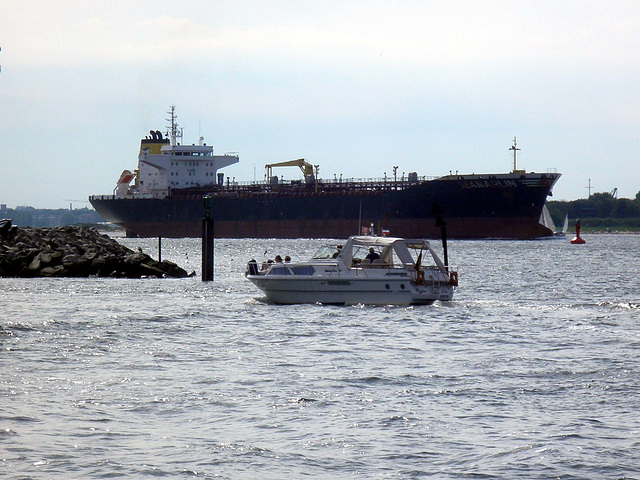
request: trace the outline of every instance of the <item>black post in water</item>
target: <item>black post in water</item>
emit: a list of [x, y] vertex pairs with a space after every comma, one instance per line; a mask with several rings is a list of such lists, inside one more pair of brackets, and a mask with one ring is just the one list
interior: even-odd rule
[[211, 197], [204, 197], [205, 214], [202, 225], [202, 281], [213, 281], [214, 277], [214, 222], [210, 212], [212, 201]]
[[162, 243], [161, 238], [163, 238], [159, 236], [158, 239], [158, 262], [162, 262]]
[[448, 262], [447, 239], [446, 226], [447, 225], [441, 215], [441, 209], [438, 204], [434, 201], [432, 209], [432, 213], [436, 216], [436, 227], [441, 229], [442, 242], [444, 255], [444, 260], [445, 268], [448, 272], [449, 263]]

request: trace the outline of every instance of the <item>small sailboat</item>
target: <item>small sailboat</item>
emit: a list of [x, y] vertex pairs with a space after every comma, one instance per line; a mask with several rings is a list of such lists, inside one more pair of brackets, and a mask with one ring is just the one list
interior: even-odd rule
[[549, 229], [551, 233], [549, 235], [555, 234], [557, 230], [546, 204], [545, 204], [542, 211], [539, 222], [540, 223]]
[[556, 231], [554, 235], [558, 237], [565, 237], [568, 231], [568, 214], [566, 214], [565, 217], [563, 224], [562, 230], [558, 231]]

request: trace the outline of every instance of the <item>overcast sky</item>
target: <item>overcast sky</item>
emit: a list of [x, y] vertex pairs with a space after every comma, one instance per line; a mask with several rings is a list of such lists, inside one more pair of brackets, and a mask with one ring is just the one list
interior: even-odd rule
[[[217, 153], [239, 152], [240, 163], [222, 171], [238, 180], [263, 179], [265, 164], [303, 157], [320, 167], [320, 177], [382, 177], [398, 164], [398, 173], [415, 171], [422, 175], [507, 172], [513, 167], [509, 149], [515, 135], [521, 149], [518, 168], [540, 172], [554, 170], [563, 174], [555, 188], [553, 199], [568, 200], [587, 197], [589, 177], [595, 193], [618, 189], [618, 196], [632, 198], [640, 191], [640, 5], [639, 1], [386, 1], [130, 1], [60, 1], [2, 0], [0, 7], [0, 203], [48, 208], [88, 206], [88, 195], [111, 193], [122, 170], [136, 168], [139, 140], [151, 129], [165, 131], [168, 106], [175, 103], [185, 143], [196, 143], [201, 134]], [[287, 178], [299, 178], [297, 169], [278, 171]]]

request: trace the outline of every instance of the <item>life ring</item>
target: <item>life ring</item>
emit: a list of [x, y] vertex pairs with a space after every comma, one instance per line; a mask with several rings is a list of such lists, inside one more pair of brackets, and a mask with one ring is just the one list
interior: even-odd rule
[[449, 274], [449, 284], [453, 286], [458, 286], [458, 272], [456, 271], [451, 271]]
[[425, 274], [423, 270], [418, 270], [416, 274], [416, 283], [419, 284], [424, 284], [425, 280]]

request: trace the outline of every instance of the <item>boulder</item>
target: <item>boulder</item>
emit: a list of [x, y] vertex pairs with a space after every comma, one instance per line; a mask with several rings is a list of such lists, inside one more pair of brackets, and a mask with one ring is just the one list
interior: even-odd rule
[[0, 277], [56, 277], [67, 276], [86, 277], [90, 276], [126, 278], [155, 277], [175, 277], [180, 278], [188, 276], [186, 272], [174, 263], [166, 261], [160, 262], [141, 252], [135, 252], [96, 230], [74, 226], [47, 228], [22, 228], [12, 225], [10, 220], [0, 220]]

